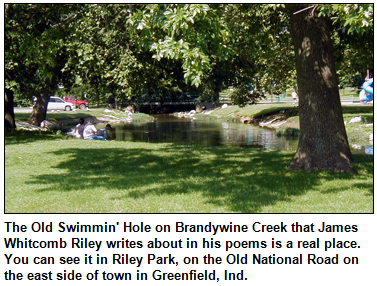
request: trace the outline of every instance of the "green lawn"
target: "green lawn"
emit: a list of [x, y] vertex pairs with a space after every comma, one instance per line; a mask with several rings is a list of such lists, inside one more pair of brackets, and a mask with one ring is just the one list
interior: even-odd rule
[[[339, 94], [342, 100], [349, 101], [359, 101], [359, 94], [361, 90], [354, 87], [346, 87], [344, 88], [339, 90]], [[224, 92], [220, 92], [220, 99], [223, 99], [228, 100], [229, 98], [229, 92], [227, 91], [222, 91]], [[288, 89], [282, 92], [286, 97], [287, 98], [291, 99], [291, 95], [293, 91], [293, 87], [292, 89]], [[266, 94], [267, 100], [271, 98], [270, 92]], [[275, 98], [276, 94], [272, 97]]]
[[[373, 213], [373, 157], [356, 153], [354, 165], [358, 175], [340, 174], [333, 174], [325, 172], [291, 172], [285, 168], [294, 154], [290, 152], [267, 151], [244, 148], [187, 146], [171, 144], [151, 144], [145, 143], [89, 141], [70, 139], [52, 133], [19, 131], [5, 134], [5, 212], [10, 213], [184, 213], [229, 213], [233, 212], [250, 213], [360, 213]], [[344, 118], [347, 122], [355, 116], [364, 116], [364, 123], [346, 124], [350, 145], [368, 143], [369, 134], [373, 133], [373, 126], [366, 125], [373, 122], [373, 106], [356, 105], [358, 106], [343, 106]], [[288, 108], [293, 112], [290, 120], [298, 120], [295, 106], [283, 104], [261, 104], [241, 108], [233, 106], [212, 112], [216, 116], [228, 116], [234, 114], [242, 116], [256, 116]], [[104, 109], [71, 112], [49, 113], [48, 120], [77, 119], [81, 117], [102, 117], [108, 114]], [[141, 114], [134, 114], [136, 121], [150, 121], [150, 116]], [[26, 120], [30, 114], [16, 113], [16, 120]], [[118, 118], [123, 118], [124, 114], [118, 111], [109, 114]]]
[[[264, 104], [248, 105], [244, 107], [233, 106], [223, 109], [218, 109], [212, 112], [211, 115], [222, 116], [236, 115], [241, 116], [247, 116], [256, 117], [267, 114], [275, 113], [281, 110], [288, 110], [294, 113], [298, 113], [298, 108], [289, 103], [286, 102], [284, 103]], [[368, 122], [372, 118], [373, 120], [373, 106], [369, 105], [342, 105], [343, 113], [345, 118], [353, 117], [362, 115], [369, 117]]]
[[52, 134], [21, 132], [5, 133], [5, 213], [12, 213], [230, 213], [234, 212], [247, 213], [373, 213], [373, 156], [355, 155], [354, 166], [358, 175], [335, 174], [324, 172], [289, 172], [285, 167], [293, 156], [291, 152], [266, 151], [246, 148], [188, 146], [171, 144], [158, 144], [68, 139]]

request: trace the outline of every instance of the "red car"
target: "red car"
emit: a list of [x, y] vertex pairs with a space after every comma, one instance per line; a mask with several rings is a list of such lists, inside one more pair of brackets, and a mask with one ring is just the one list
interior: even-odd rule
[[83, 109], [86, 107], [88, 107], [88, 102], [83, 100], [79, 100], [77, 99], [73, 96], [64, 96], [63, 99], [64, 101], [69, 102], [75, 105], [76, 108]]

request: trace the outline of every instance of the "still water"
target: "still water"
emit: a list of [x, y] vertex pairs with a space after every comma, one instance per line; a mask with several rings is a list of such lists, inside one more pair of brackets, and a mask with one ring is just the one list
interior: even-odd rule
[[[234, 146], [295, 151], [297, 148], [298, 140], [288, 140], [283, 137], [278, 137], [274, 131], [269, 129], [241, 123], [233, 123], [202, 120], [196, 120], [185, 118], [179, 118], [167, 115], [157, 115], [154, 123], [144, 123], [140, 124], [134, 123], [112, 124], [115, 129], [116, 141], [163, 143], [175, 143], [189, 145], [220, 146]], [[97, 124], [97, 129], [103, 128], [105, 124]]]

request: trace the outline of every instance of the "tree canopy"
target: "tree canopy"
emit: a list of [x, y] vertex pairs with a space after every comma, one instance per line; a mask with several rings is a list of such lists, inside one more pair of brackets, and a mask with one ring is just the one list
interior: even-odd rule
[[[23, 97], [38, 97], [31, 119], [37, 126], [45, 117], [47, 101], [57, 90], [59, 85], [64, 85], [67, 89], [85, 91], [91, 99], [97, 102], [104, 102], [110, 97], [122, 101], [141, 98], [153, 98], [160, 101], [187, 93], [200, 94], [202, 99], [218, 100], [219, 92], [229, 86], [233, 87], [232, 99], [235, 104], [241, 105], [255, 103], [271, 85], [284, 89], [299, 85], [302, 106], [316, 106], [320, 97], [311, 94], [310, 89], [316, 90], [309, 79], [308, 74], [316, 78], [320, 87], [329, 84], [337, 87], [332, 90], [318, 89], [330, 98], [339, 97], [338, 85], [361, 84], [365, 70], [373, 65], [373, 4], [161, 4], [5, 4], [5, 48], [6, 126], [14, 129], [13, 100], [14, 94]], [[326, 32], [320, 36], [308, 33], [295, 22], [299, 22], [309, 29], [326, 28]], [[327, 75], [313, 72], [318, 68], [317, 60], [326, 62], [322, 69], [331, 71]], [[302, 52], [305, 45], [310, 52], [322, 54], [316, 58]], [[306, 44], [312, 41], [322, 47], [321, 52]], [[334, 81], [325, 82], [330, 74]], [[302, 66], [305, 62], [310, 63], [306, 68]], [[312, 121], [321, 119], [313, 116]], [[303, 118], [301, 124], [307, 124]], [[301, 68], [301, 74], [296, 73]]]
[[[268, 90], [271, 83], [283, 88], [296, 86], [293, 48], [289, 18], [284, 5], [238, 4], [27, 4], [7, 4], [5, 25], [6, 37], [6, 86], [21, 96], [38, 96], [46, 88], [55, 93], [57, 81], [68, 88], [86, 85], [89, 96], [98, 102], [103, 101], [110, 95], [121, 100], [143, 95], [154, 96], [171, 95], [184, 91], [201, 94], [214, 94], [230, 86], [234, 87], [232, 97], [236, 104], [246, 104], [261, 95], [256, 92], [250, 95], [250, 86], [257, 90]], [[347, 4], [311, 5], [322, 15], [333, 18], [333, 40], [335, 44], [337, 69], [341, 85], [360, 84], [362, 71], [373, 64], [371, 35], [373, 35], [373, 5]], [[216, 100], [216, 94], [208, 97]]]

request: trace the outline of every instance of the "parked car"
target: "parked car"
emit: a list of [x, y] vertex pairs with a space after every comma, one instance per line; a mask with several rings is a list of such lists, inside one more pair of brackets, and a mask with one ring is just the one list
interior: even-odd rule
[[50, 97], [50, 99], [47, 106], [47, 110], [61, 110], [70, 111], [75, 109], [75, 105], [69, 102], [67, 102], [62, 99], [58, 97]]
[[76, 108], [83, 109], [86, 107], [88, 107], [88, 102], [83, 100], [79, 100], [77, 99], [73, 96], [63, 96], [63, 100], [67, 102], [69, 102], [75, 105]]

